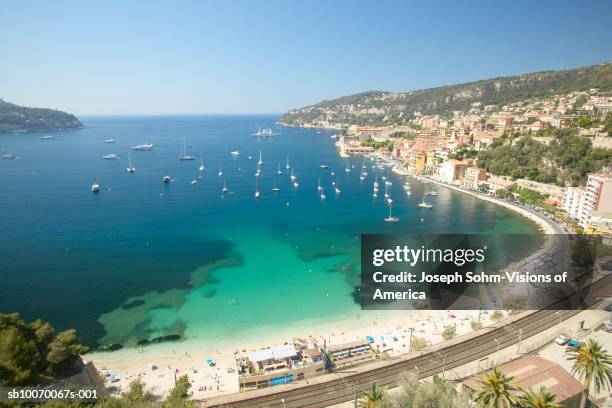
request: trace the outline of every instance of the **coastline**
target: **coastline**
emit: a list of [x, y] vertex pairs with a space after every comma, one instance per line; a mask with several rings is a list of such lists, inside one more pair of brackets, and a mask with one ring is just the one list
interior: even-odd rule
[[[356, 310], [355, 314], [345, 314], [330, 318], [294, 322], [280, 330], [277, 326], [259, 327], [256, 332], [238, 333], [233, 338], [222, 341], [209, 339], [189, 339], [176, 343], [166, 343], [151, 345], [141, 349], [126, 349], [110, 352], [95, 352], [85, 356], [85, 360], [92, 360], [99, 370], [117, 375], [121, 379], [112, 385], [118, 393], [125, 391], [132, 380], [139, 377], [155, 394], [164, 395], [173, 387], [175, 375], [188, 374], [193, 383], [193, 398], [201, 399], [239, 391], [237, 374], [230, 372], [235, 366], [234, 359], [236, 354], [247, 354], [253, 351], [285, 344], [291, 342], [297, 337], [320, 343], [325, 341], [329, 344], [340, 343], [370, 336], [375, 337], [375, 344], [390, 349], [393, 356], [408, 353], [407, 334], [411, 329], [415, 329], [415, 336], [422, 337], [430, 344], [437, 344], [444, 341], [441, 334], [446, 325], [457, 324], [457, 336], [471, 332], [470, 321], [477, 319], [474, 311], [366, 311]], [[501, 206], [517, 213], [535, 223], [543, 234], [552, 238], [556, 228], [552, 222], [517, 205], [423, 177], [415, 177], [421, 181], [426, 180]], [[546, 239], [543, 245], [532, 254], [511, 266], [524, 267], [550, 250], [553, 240]], [[217, 367], [208, 367], [205, 362], [209, 358], [215, 359]], [[385, 338], [398, 339], [390, 344], [385, 343]], [[158, 366], [157, 370], [151, 370], [151, 364]], [[485, 326], [494, 322], [489, 319]]]

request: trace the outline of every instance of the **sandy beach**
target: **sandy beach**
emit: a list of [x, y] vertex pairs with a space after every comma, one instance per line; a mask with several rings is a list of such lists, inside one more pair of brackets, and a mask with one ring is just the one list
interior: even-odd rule
[[[473, 331], [469, 322], [478, 320], [479, 311], [360, 311], [356, 316], [340, 318], [337, 323], [327, 323], [301, 322], [294, 327], [283, 330], [264, 330], [251, 336], [239, 336], [222, 344], [216, 345], [195, 340], [155, 345], [137, 349], [125, 349], [113, 352], [98, 352], [86, 355], [84, 359], [93, 361], [103, 375], [114, 375], [118, 380], [108, 384], [112, 392], [120, 393], [126, 390], [130, 382], [138, 378], [155, 394], [164, 395], [173, 387], [175, 376], [188, 375], [191, 381], [194, 398], [205, 398], [238, 391], [238, 377], [235, 362], [236, 355], [293, 342], [294, 338], [308, 339], [322, 345], [325, 339], [328, 345], [338, 344], [371, 336], [375, 339], [373, 346], [387, 351], [392, 357], [409, 351], [410, 330], [414, 336], [426, 340], [429, 345], [443, 342], [442, 332], [449, 325], [456, 325], [457, 336]], [[483, 311], [480, 318], [483, 325], [491, 324], [490, 311]], [[216, 364], [213, 368], [205, 362], [212, 358]]]

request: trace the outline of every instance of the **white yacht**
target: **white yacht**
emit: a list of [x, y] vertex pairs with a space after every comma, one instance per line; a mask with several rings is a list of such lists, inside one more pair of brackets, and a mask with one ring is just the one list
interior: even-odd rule
[[231, 151], [230, 154], [235, 157], [239, 156], [240, 154], [241, 153], [237, 150], [233, 151]]
[[260, 179], [256, 178], [256, 187], [255, 198], [259, 198], [260, 196], [260, 194], [258, 186], [258, 180]]
[[283, 173], [280, 168], [280, 161], [278, 164], [277, 174], [280, 175], [284, 174]]
[[261, 149], [259, 152], [259, 157], [258, 166], [259, 166], [263, 165], [262, 154]]
[[4, 160], [13, 160], [17, 157], [16, 156], [10, 153], [6, 153], [8, 154], [4, 154], [1, 158]]
[[294, 175], [293, 168], [291, 169], [291, 173], [290, 177], [291, 181], [295, 181], [296, 180], [296, 176]]
[[192, 177], [191, 185], [196, 185], [198, 181], [197, 180], [194, 174]]
[[147, 143], [149, 144], [144, 144], [133, 146], [130, 148], [133, 150], [145, 151], [149, 151], [153, 149], [153, 144]]
[[218, 175], [219, 177], [223, 176], [223, 173], [221, 168], [219, 165], [219, 170]]
[[203, 157], [201, 154], [200, 166], [199, 164], [198, 170], [201, 172], [205, 171], [205, 167], [203, 161]]
[[321, 185], [321, 183], [320, 178], [319, 178], [317, 190], [318, 192], [322, 192], [323, 188]]
[[266, 128], [264, 129], [260, 129], [255, 133], [252, 135], [257, 136], [265, 137], [274, 136], [274, 134], [270, 128]]
[[273, 187], [272, 190], [274, 192], [279, 192], [280, 190], [281, 189], [277, 187], [276, 182], [275, 182]]
[[93, 183], [91, 186], [91, 191], [95, 193], [98, 193], [100, 191], [100, 187], [98, 183], [96, 182], [95, 177]]
[[286, 161], [286, 169], [289, 170], [290, 168], [289, 158], [287, 156]]
[[48, 135], [40, 137], [40, 140], [53, 140], [54, 138], [54, 137], [50, 135]]
[[109, 144], [115, 143], [115, 140], [112, 138], [108, 138], [110, 139], [107, 139], [103, 142]]
[[119, 159], [119, 156], [116, 154], [113, 153], [103, 156], [104, 161], [105, 160], [115, 160]]
[[228, 192], [228, 188], [227, 187], [225, 179], [224, 182], [222, 190], [222, 193], [224, 193]]

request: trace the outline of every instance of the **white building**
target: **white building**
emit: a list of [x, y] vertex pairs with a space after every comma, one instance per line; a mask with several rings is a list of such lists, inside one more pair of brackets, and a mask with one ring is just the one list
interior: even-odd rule
[[578, 224], [583, 228], [589, 225], [592, 213], [597, 211], [602, 212], [612, 212], [612, 179], [608, 175], [600, 174], [589, 174], [586, 186], [585, 188], [579, 187], [567, 187], [564, 199], [564, 208], [570, 217], [578, 220]]
[[581, 187], [567, 187], [564, 198], [564, 209], [570, 218], [574, 219], [579, 220], [583, 218], [585, 200], [586, 196], [586, 190]]

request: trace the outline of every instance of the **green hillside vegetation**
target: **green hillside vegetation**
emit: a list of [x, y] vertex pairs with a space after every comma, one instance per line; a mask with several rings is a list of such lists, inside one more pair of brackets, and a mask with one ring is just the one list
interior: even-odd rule
[[[577, 69], [557, 71], [547, 71], [507, 77], [501, 77], [463, 84], [446, 86], [404, 93], [393, 93], [381, 91], [370, 91], [325, 101], [303, 108], [293, 110], [284, 114], [279, 120], [279, 124], [298, 125], [326, 120], [338, 124], [374, 125], [403, 124], [417, 111], [423, 114], [447, 114], [456, 110], [468, 111], [473, 102], [478, 102], [484, 105], [501, 105], [531, 98], [548, 96], [598, 88], [602, 91], [612, 90], [612, 62]], [[382, 109], [380, 113], [367, 112], [368, 109]], [[355, 109], [345, 109], [348, 105]]]
[[83, 124], [73, 115], [61, 111], [50, 109], [24, 107], [13, 104], [0, 99], [0, 133], [13, 132], [41, 132], [83, 128]]
[[86, 352], [87, 348], [77, 343], [75, 330], [66, 330], [56, 334], [53, 327], [48, 323], [37, 320], [28, 324], [21, 320], [18, 314], [0, 314], [0, 386], [22, 386], [48, 383], [57, 378], [63, 378], [72, 374], [73, 367], [79, 358], [79, 354]]
[[585, 184], [588, 173], [600, 171], [603, 167], [612, 165], [612, 149], [593, 148], [591, 140], [574, 134], [566, 135], [562, 132], [548, 145], [542, 144], [528, 135], [513, 137], [506, 136], [496, 140], [485, 150], [479, 152], [477, 158], [477, 164], [492, 174], [511, 177], [515, 179], [521, 178], [560, 186], [564, 186], [567, 182], [574, 186]]

